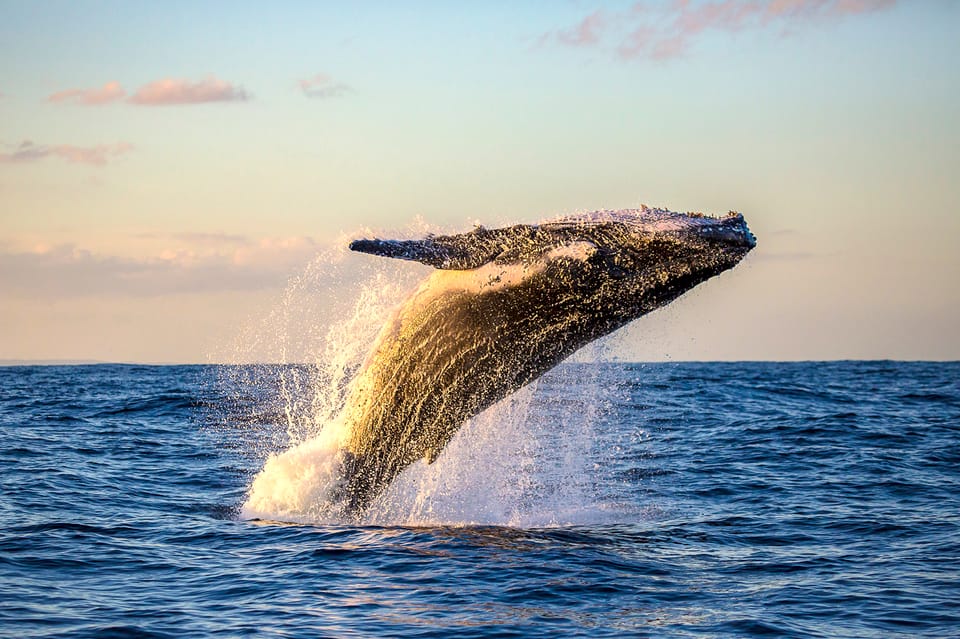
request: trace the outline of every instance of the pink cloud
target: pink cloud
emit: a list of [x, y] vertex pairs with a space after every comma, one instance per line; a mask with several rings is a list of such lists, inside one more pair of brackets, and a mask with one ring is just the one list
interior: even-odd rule
[[335, 82], [330, 76], [321, 73], [310, 78], [299, 81], [298, 85], [305, 96], [313, 98], [328, 98], [339, 97], [351, 91], [351, 88], [347, 85], [339, 82]]
[[86, 105], [102, 105], [122, 99], [126, 94], [118, 81], [110, 81], [101, 87], [92, 89], [69, 89], [52, 94], [48, 97], [48, 101], [56, 103], [70, 103]]
[[562, 43], [571, 46], [583, 46], [594, 45], [600, 42], [603, 30], [607, 27], [607, 18], [603, 10], [598, 10], [583, 18], [578, 24], [571, 28], [557, 33], [557, 39]]
[[664, 60], [685, 55], [701, 35], [709, 31], [730, 33], [741, 31], [791, 27], [801, 23], [838, 19], [887, 9], [895, 5], [897, 0], [710, 0], [698, 2], [694, 0], [676, 0], [661, 8], [655, 8], [639, 1], [630, 10], [615, 14], [605, 14], [601, 11], [592, 12], [571, 28], [546, 34], [542, 39], [555, 41], [566, 46], [578, 47], [611, 45], [622, 59], [645, 58], [655, 60]]
[[[733, 31], [741, 29], [748, 25], [757, 14], [765, 12], [764, 5], [768, 11], [776, 3], [762, 3], [753, 1], [735, 0], [726, 0], [718, 2], [709, 2], [692, 6], [689, 2], [675, 5], [678, 9], [674, 22], [677, 31], [684, 35], [695, 35], [707, 29], [713, 28]], [[785, 0], [791, 4], [812, 4], [810, 0]], [[822, 4], [822, 0], [812, 0], [818, 4]]]
[[765, 19], [769, 20], [778, 17], [813, 17], [818, 15], [835, 16], [853, 15], [867, 13], [891, 7], [895, 4], [897, 0], [773, 0], [761, 9]]
[[197, 82], [192, 82], [182, 79], [166, 78], [152, 82], [138, 89], [128, 100], [132, 104], [147, 106], [158, 106], [192, 104], [215, 102], [247, 101], [250, 97], [243, 88], [211, 76]]
[[124, 142], [108, 145], [100, 145], [85, 147], [70, 145], [38, 145], [28, 140], [22, 142], [10, 153], [0, 153], [0, 164], [9, 164], [28, 163], [51, 157], [57, 157], [70, 163], [102, 166], [116, 158], [129, 152], [135, 148], [131, 144]]
[[206, 294], [213, 292], [279, 289], [323, 249], [324, 245], [310, 237], [268, 237], [264, 238], [244, 238], [243, 242], [177, 242], [159, 250], [148, 251], [136, 258], [95, 252], [71, 244], [49, 245], [41, 244], [26, 249], [0, 248], [0, 297], [16, 296], [40, 299], [91, 296], [133, 296], [144, 297], [182, 293]]

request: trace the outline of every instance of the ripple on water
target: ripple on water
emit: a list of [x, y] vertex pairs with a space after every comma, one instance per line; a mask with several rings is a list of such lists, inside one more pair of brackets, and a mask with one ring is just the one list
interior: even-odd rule
[[10, 636], [168, 637], [197, 636], [720, 636], [959, 637], [960, 495], [960, 364], [840, 362], [836, 363], [572, 364], [543, 379], [514, 411], [472, 426], [434, 466], [413, 469], [375, 525], [238, 520], [251, 478], [267, 456], [290, 442], [279, 387], [263, 383], [229, 395], [215, 368], [101, 366], [0, 368], [0, 628]]

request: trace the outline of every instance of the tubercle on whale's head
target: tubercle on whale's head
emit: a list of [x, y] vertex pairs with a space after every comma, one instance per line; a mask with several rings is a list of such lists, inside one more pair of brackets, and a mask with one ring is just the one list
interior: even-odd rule
[[615, 280], [618, 293], [629, 298], [631, 292], [646, 298], [655, 290], [670, 291], [685, 290], [736, 265], [756, 244], [756, 238], [750, 231], [742, 214], [731, 211], [721, 218], [698, 213], [679, 213], [663, 209], [643, 207], [639, 209], [594, 212], [560, 220], [558, 224], [576, 227], [575, 235], [590, 239], [598, 246], [594, 264], [602, 265], [609, 277]]
[[621, 223], [630, 228], [641, 238], [648, 240], [670, 240], [705, 244], [747, 252], [756, 246], [756, 238], [750, 231], [742, 214], [732, 210], [723, 216], [713, 216], [698, 212], [680, 213], [658, 208], [644, 206], [639, 209], [608, 212], [604, 211], [590, 214], [585, 218], [595, 223], [602, 223], [605, 219]]
[[[737, 250], [748, 251], [756, 246], [756, 239], [749, 229], [742, 214], [732, 210], [723, 216], [713, 216], [698, 212], [679, 213], [665, 209], [643, 206], [639, 209], [601, 210], [558, 219], [543, 226], [579, 226], [587, 234], [606, 227], [619, 227], [630, 230], [630, 235], [635, 235], [635, 241], [667, 240], [711, 244]], [[618, 237], [621, 242], [628, 238]]]

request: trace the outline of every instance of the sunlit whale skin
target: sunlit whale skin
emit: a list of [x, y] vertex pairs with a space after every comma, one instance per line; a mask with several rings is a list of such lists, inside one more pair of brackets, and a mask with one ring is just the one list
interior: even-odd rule
[[736, 265], [756, 244], [741, 214], [732, 212], [721, 218], [644, 207], [636, 210], [598, 211], [534, 225], [519, 225], [490, 230], [480, 227], [463, 234], [412, 240], [358, 239], [349, 246], [354, 251], [423, 262], [436, 268], [383, 329], [349, 395], [342, 486], [339, 496], [349, 513], [361, 514], [404, 468], [422, 458], [432, 462], [466, 420], [542, 375], [583, 346], [664, 305], [700, 283]]

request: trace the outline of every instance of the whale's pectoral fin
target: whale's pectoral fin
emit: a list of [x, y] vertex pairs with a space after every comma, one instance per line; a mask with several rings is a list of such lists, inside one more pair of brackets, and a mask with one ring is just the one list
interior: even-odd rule
[[516, 242], [515, 240], [528, 236], [533, 232], [532, 227], [521, 225], [491, 231], [480, 226], [467, 233], [449, 236], [431, 236], [418, 240], [398, 240], [360, 239], [352, 241], [349, 246], [350, 250], [382, 256], [421, 262], [439, 269], [462, 270], [477, 268], [496, 259]]
[[470, 259], [470, 255], [462, 255], [451, 247], [437, 243], [431, 238], [420, 240], [395, 240], [363, 239], [355, 240], [349, 245], [350, 250], [382, 256], [420, 262], [439, 269], [464, 269], [475, 268]]

